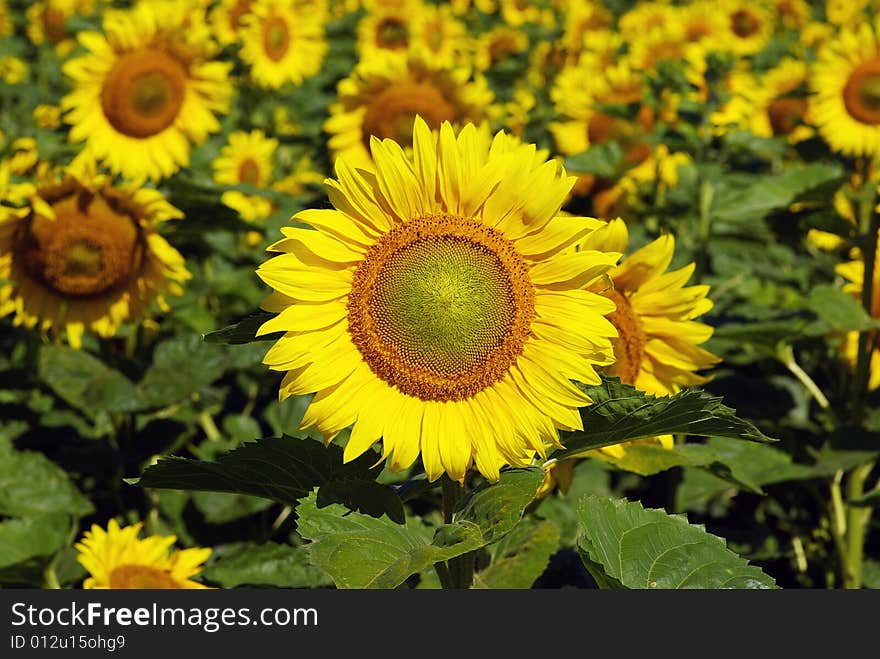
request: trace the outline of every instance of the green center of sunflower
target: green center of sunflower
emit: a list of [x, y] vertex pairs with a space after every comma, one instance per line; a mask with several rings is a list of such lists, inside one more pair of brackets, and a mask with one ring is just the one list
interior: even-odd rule
[[139, 229], [128, 216], [118, 214], [105, 204], [95, 202], [95, 198], [83, 191], [76, 191], [51, 202], [56, 217], [51, 220], [35, 214], [15, 235], [13, 250], [15, 261], [33, 278], [57, 294], [67, 297], [92, 297], [100, 295], [127, 281], [140, 266], [142, 251]]
[[148, 49], [127, 54], [120, 57], [111, 69], [104, 81], [101, 93], [101, 103], [104, 114], [111, 125], [122, 134], [138, 138], [146, 138], [161, 132], [173, 124], [184, 102], [187, 74], [182, 64], [163, 51]]
[[391, 231], [372, 248], [356, 271], [349, 302], [349, 327], [354, 342], [373, 371], [386, 382], [424, 400], [454, 400], [469, 397], [502, 378], [522, 350], [534, 312], [534, 293], [528, 277], [528, 267], [506, 239], [481, 223], [439, 213], [413, 220]]
[[184, 587], [166, 571], [154, 567], [143, 565], [120, 565], [112, 570], [109, 576], [110, 589], [180, 589]]
[[281, 60], [287, 52], [290, 44], [290, 31], [287, 23], [281, 16], [272, 16], [265, 21], [263, 28], [263, 36], [264, 50], [267, 57], [276, 62]]

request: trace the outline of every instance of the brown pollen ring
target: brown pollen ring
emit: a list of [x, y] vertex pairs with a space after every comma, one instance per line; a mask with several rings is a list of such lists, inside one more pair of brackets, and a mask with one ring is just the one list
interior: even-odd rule
[[[368, 252], [355, 271], [348, 306], [349, 331], [353, 342], [375, 375], [404, 393], [424, 400], [447, 401], [468, 399], [503, 378], [522, 352], [535, 316], [534, 291], [529, 274], [529, 265], [515, 249], [512, 243], [495, 230], [478, 221], [437, 213], [411, 220], [387, 233]], [[505, 325], [499, 333], [502, 338], [487, 348], [479, 360], [455, 372], [443, 371], [425, 360], [417, 358], [389, 340], [381, 322], [377, 322], [375, 293], [386, 266], [394, 255], [415, 245], [430, 244], [434, 238], [438, 244], [454, 241], [464, 249], [491, 255], [504, 280], [505, 298], [497, 303]]]

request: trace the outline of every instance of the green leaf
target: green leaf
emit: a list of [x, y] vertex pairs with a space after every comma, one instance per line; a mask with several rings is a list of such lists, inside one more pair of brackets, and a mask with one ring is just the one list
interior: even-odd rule
[[203, 571], [202, 576], [206, 581], [215, 583], [224, 588], [233, 588], [244, 585], [255, 586], [272, 586], [280, 588], [313, 588], [331, 585], [331, 581], [323, 572], [309, 563], [307, 547], [294, 547], [270, 542], [260, 545], [249, 543], [221, 548], [218, 559]]
[[707, 533], [703, 527], [689, 524], [684, 516], [670, 515], [659, 509], [644, 509], [640, 503], [606, 497], [586, 496], [579, 502], [578, 511], [581, 524], [581, 534], [578, 541], [579, 549], [591, 571], [601, 568], [600, 577], [628, 589], [718, 589], [722, 588], [763, 589], [775, 587], [775, 581], [729, 549], [722, 538]]
[[552, 555], [556, 552], [560, 542], [560, 530], [554, 523], [543, 521], [524, 520], [492, 548], [492, 562], [488, 567], [476, 575], [475, 580], [478, 584], [494, 589], [529, 589], [544, 571]]
[[278, 314], [261, 311], [257, 311], [244, 317], [238, 322], [215, 331], [204, 334], [203, 338], [204, 342], [238, 345], [258, 341], [276, 340], [282, 333], [269, 334], [256, 338], [256, 333], [263, 324]]
[[467, 521], [476, 524], [480, 529], [486, 544], [498, 541], [518, 523], [522, 516], [523, 510], [534, 500], [536, 493], [544, 478], [544, 470], [537, 467], [506, 470], [498, 482], [481, 486], [472, 492], [461, 501], [453, 516], [453, 522]]
[[429, 529], [416, 520], [407, 520], [405, 525], [398, 524], [386, 517], [376, 518], [350, 511], [338, 503], [318, 508], [317, 499], [314, 495], [303, 501], [297, 508], [299, 534], [313, 542], [309, 545], [312, 564], [329, 574], [338, 588], [396, 588], [411, 575], [431, 567], [435, 563], [448, 560], [482, 547], [485, 543], [479, 528], [471, 522], [445, 525], [437, 529], [432, 542]]
[[869, 330], [873, 325], [872, 321], [861, 304], [840, 288], [828, 285], [815, 286], [810, 292], [807, 306], [834, 330], [843, 332]]
[[581, 174], [594, 174], [603, 178], [611, 178], [615, 176], [623, 160], [623, 150], [617, 142], [611, 141], [590, 146], [587, 151], [567, 158], [564, 164], [567, 170]]
[[227, 352], [218, 346], [205, 344], [197, 334], [185, 334], [170, 338], [158, 345], [153, 355], [153, 363], [137, 386], [141, 396], [150, 406], [160, 407], [172, 404], [209, 385], [222, 376], [227, 367], [229, 358]]
[[[214, 461], [203, 461], [173, 457], [160, 459], [157, 464], [147, 468], [140, 479], [131, 482], [142, 487], [236, 493], [261, 497], [289, 505], [296, 505], [297, 500], [306, 496], [315, 488], [330, 482], [352, 480], [374, 480], [382, 467], [373, 467], [377, 460], [375, 452], [369, 451], [350, 463], [344, 465], [342, 459], [343, 449], [334, 443], [325, 447], [322, 443], [309, 439], [299, 439], [286, 436], [282, 438], [266, 438], [244, 444]], [[352, 498], [346, 499], [345, 504], [369, 513], [385, 512], [385, 507], [378, 506], [374, 490], [373, 495], [361, 507], [361, 502]], [[391, 510], [391, 514], [399, 518], [402, 505], [392, 490], [388, 490], [392, 496], [382, 499]], [[329, 492], [322, 495], [324, 500], [333, 499], [333, 488], [340, 488], [335, 483]]]
[[90, 501], [79, 492], [63, 469], [39, 453], [15, 450], [10, 446], [0, 445], [0, 515], [25, 517], [53, 513], [64, 513], [79, 517], [90, 513], [94, 510]]
[[62, 399], [70, 405], [82, 411], [92, 419], [98, 411], [129, 412], [143, 407], [134, 385], [121, 373], [108, 367], [101, 361], [87, 352], [63, 346], [43, 346], [40, 351], [38, 369], [40, 378]]
[[750, 177], [747, 184], [734, 186], [726, 184], [717, 186], [712, 200], [711, 211], [713, 219], [734, 222], [754, 222], [777, 210], [783, 210], [796, 201], [820, 196], [825, 192], [831, 192], [842, 181], [844, 174], [842, 167], [835, 163], [812, 163], [803, 167], [795, 167], [775, 175], [757, 175]]
[[500, 481], [477, 489], [463, 500], [453, 516], [453, 522], [437, 528], [431, 538], [430, 529], [410, 519], [402, 526], [384, 516], [379, 518], [351, 512], [344, 506], [337, 504], [319, 506], [320, 495], [310, 497], [298, 506], [298, 531], [304, 537], [313, 541], [310, 546], [313, 563], [328, 573], [339, 588], [396, 588], [411, 575], [429, 569], [433, 564], [451, 559], [498, 541], [511, 531], [519, 521], [526, 506], [532, 501], [543, 478], [543, 470], [538, 468], [503, 471]]
[[223, 524], [261, 512], [271, 506], [272, 502], [262, 498], [229, 493], [196, 491], [192, 496], [193, 502], [209, 524]]
[[0, 568], [12, 566], [32, 558], [52, 555], [64, 545], [70, 532], [70, 516], [62, 514], [50, 514], [38, 516], [7, 520], [0, 523]]
[[713, 396], [697, 388], [686, 389], [673, 396], [659, 397], [639, 391], [633, 386], [621, 383], [619, 378], [603, 378], [602, 384], [593, 386], [580, 385], [581, 389], [593, 399], [593, 404], [581, 410], [584, 430], [564, 434], [562, 441], [566, 448], [553, 454], [554, 458], [561, 459], [589, 450], [641, 438], [666, 434], [683, 434], [730, 437], [762, 442], [774, 442], [750, 422], [736, 417], [734, 410], [722, 404], [721, 397]]

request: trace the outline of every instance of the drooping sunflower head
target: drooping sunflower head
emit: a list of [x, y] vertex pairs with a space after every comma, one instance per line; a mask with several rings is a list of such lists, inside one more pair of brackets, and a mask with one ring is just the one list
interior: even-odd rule
[[[712, 302], [707, 296], [710, 287], [703, 285], [685, 286], [694, 271], [694, 263], [674, 271], [666, 272], [673, 258], [675, 242], [669, 233], [630, 254], [621, 264], [609, 271], [610, 286], [605, 283], [594, 289], [615, 303], [616, 311], [608, 317], [619, 331], [614, 343], [616, 361], [607, 371], [645, 392], [661, 395], [672, 395], [684, 387], [703, 383], [708, 380], [696, 372], [716, 364], [720, 359], [698, 346], [711, 338], [713, 327], [694, 320], [712, 308]], [[580, 247], [594, 249], [622, 249], [628, 244], [628, 233], [624, 221], [617, 219], [581, 241]]]
[[315, 229], [284, 228], [285, 238], [269, 249], [280, 253], [257, 270], [262, 279], [276, 290], [263, 306], [279, 315], [264, 324], [259, 333], [285, 332], [264, 357], [271, 369], [287, 372], [281, 384], [281, 397], [317, 392], [303, 420], [303, 427], [315, 426], [330, 440], [353, 423], [344, 458], [351, 461], [380, 439], [393, 470], [406, 469], [420, 456], [431, 481], [445, 473], [460, 482], [472, 464], [493, 481], [504, 464], [523, 465], [558, 441], [557, 430], [581, 427], [577, 408], [590, 401], [570, 380], [597, 384], [596, 366], [610, 364], [615, 330], [604, 316], [614, 310], [614, 303], [586, 289], [616, 262], [619, 253], [590, 250], [566, 254], [565, 249], [604, 224], [596, 219], [557, 215], [573, 182], [556, 163], [537, 157], [535, 148], [500, 133], [492, 140], [468, 123], [457, 137], [447, 121], [437, 134], [419, 117], [415, 121], [411, 157], [392, 139], [370, 141], [376, 174], [353, 168], [345, 156], [336, 161], [337, 179], [325, 181], [334, 210], [306, 210], [293, 218]]
[[88, 570], [90, 575], [83, 583], [84, 589], [204, 589], [204, 585], [191, 579], [200, 572], [211, 553], [211, 548], [193, 548], [181, 550], [171, 550], [177, 537], [155, 535], [139, 539], [142, 523], [120, 528], [117, 522], [111, 519], [105, 530], [95, 523], [75, 546], [79, 553], [76, 560]]
[[257, 0], [252, 6], [250, 12], [242, 17], [245, 28], [242, 37], [241, 57], [250, 67], [251, 76], [260, 86], [275, 89], [288, 82], [298, 85], [319, 71], [327, 50], [327, 45], [324, 35], [324, 16], [322, 12], [309, 11], [282, 0]]
[[61, 102], [66, 121], [71, 124], [70, 139], [75, 142], [85, 141], [87, 149], [114, 172], [132, 179], [162, 179], [188, 164], [191, 145], [203, 142], [209, 133], [220, 129], [214, 113], [226, 111], [232, 88], [227, 77], [232, 64], [211, 60], [216, 50], [199, 11], [181, 12], [170, 3], [143, 2], [128, 10], [109, 10], [104, 14], [103, 33], [81, 32], [78, 40], [90, 53], [68, 61], [63, 68], [74, 89]]
[[19, 199], [16, 207], [7, 196], [0, 208], [0, 310], [0, 316], [12, 315], [16, 324], [66, 333], [70, 345], [80, 347], [84, 330], [89, 330], [103, 337], [113, 336], [121, 323], [137, 320], [146, 314], [155, 299], [161, 304], [163, 293], [180, 294], [180, 282], [189, 278], [183, 259], [155, 230], [159, 222], [183, 215], [153, 189], [113, 187], [106, 178], [69, 172], [61, 182], [47, 182], [36, 187], [26, 200]]
[[334, 158], [344, 156], [353, 166], [371, 168], [370, 141], [372, 137], [393, 139], [405, 148], [411, 146], [414, 116], [420, 116], [435, 130], [445, 121], [460, 125], [469, 122], [478, 123], [484, 119], [494, 96], [481, 76], [471, 80], [470, 71], [464, 67], [439, 67], [420, 56], [414, 54], [406, 58], [379, 55], [361, 62], [350, 76], [338, 84], [338, 102], [331, 106], [331, 115], [325, 124], [325, 130], [331, 135], [328, 144]]
[[849, 156], [875, 156], [880, 153], [880, 44], [878, 37], [879, 22], [872, 25], [864, 23], [854, 30], [842, 29], [837, 38], [826, 43], [820, 51], [810, 78], [810, 86], [813, 93], [810, 99], [810, 116], [822, 136], [834, 150]]

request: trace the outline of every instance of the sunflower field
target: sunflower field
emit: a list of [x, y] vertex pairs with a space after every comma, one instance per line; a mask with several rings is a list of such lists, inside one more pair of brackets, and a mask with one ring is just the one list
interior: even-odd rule
[[139, 0], [0, 0], [0, 586], [11, 588], [618, 588], [880, 588], [880, 392], [880, 0]]

